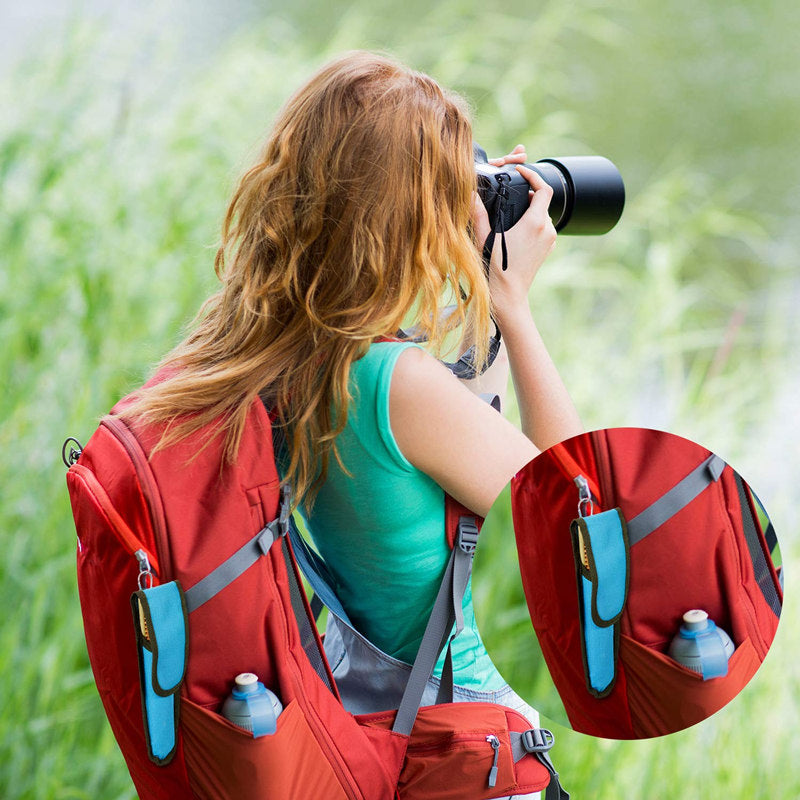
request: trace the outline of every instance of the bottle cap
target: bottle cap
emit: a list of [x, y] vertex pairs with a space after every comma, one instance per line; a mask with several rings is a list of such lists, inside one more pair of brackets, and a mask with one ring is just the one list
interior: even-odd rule
[[708, 627], [708, 614], [704, 610], [698, 609], [693, 609], [684, 613], [683, 620], [687, 629], [694, 631], [701, 630]]
[[246, 693], [254, 691], [257, 688], [258, 678], [254, 673], [241, 673], [236, 676], [234, 680], [236, 688], [238, 691]]

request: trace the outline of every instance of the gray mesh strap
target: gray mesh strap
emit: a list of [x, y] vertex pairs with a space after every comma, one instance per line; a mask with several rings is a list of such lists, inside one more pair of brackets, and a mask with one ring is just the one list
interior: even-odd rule
[[753, 567], [756, 580], [765, 600], [775, 615], [779, 617], [781, 613], [781, 601], [767, 560], [767, 556], [762, 546], [762, 539], [751, 511], [744, 482], [739, 475], [735, 474], [737, 488], [741, 509], [744, 535]]
[[554, 743], [554, 735], [546, 729], [533, 728], [523, 732], [509, 731], [513, 760], [515, 764], [528, 754], [537, 758], [550, 774], [550, 781], [545, 792], [545, 800], [569, 800], [569, 795], [560, 784], [559, 776], [548, 754]]
[[281, 537], [281, 529], [280, 518], [271, 522], [242, 547], [205, 577], [195, 584], [185, 592], [187, 609], [190, 613], [198, 608], [234, 581], [260, 558], [268, 553], [273, 543]]
[[459, 523], [459, 532], [449, 560], [432, 610], [393, 725], [393, 731], [405, 735], [410, 735], [427, 682], [432, 673], [439, 655], [447, 642], [456, 620], [455, 607], [461, 612], [464, 591], [468, 582], [478, 533], [474, 518], [462, 517]]
[[665, 494], [627, 523], [629, 541], [632, 546], [654, 531], [691, 502], [707, 487], [718, 480], [726, 465], [722, 459], [713, 454], [703, 462]]
[[328, 674], [327, 660], [322, 649], [321, 644], [304, 602], [304, 591], [296, 567], [296, 561], [290, 548], [288, 536], [282, 538], [282, 549], [288, 578], [292, 611], [296, 621], [302, 646], [311, 665], [324, 684], [330, 691], [335, 693]]

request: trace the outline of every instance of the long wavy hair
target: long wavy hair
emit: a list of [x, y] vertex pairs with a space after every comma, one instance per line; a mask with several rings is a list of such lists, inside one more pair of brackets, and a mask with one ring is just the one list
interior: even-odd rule
[[[433, 79], [380, 55], [353, 51], [324, 66], [284, 105], [257, 161], [240, 179], [225, 216], [214, 266], [222, 286], [200, 309], [188, 336], [158, 365], [168, 377], [143, 388], [122, 415], [165, 425], [159, 449], [214, 421], [224, 436], [224, 461], [235, 460], [249, 406], [259, 396], [267, 396], [287, 434], [287, 462], [284, 479], [292, 485], [295, 497], [311, 502], [326, 477], [331, 453], [342, 463], [334, 443], [347, 422], [350, 367], [376, 339], [393, 335], [404, 322], [417, 324], [438, 354], [447, 332], [461, 323], [484, 358], [490, 314], [487, 280], [469, 229], [472, 196], [475, 186], [470, 115], [464, 100], [442, 89]], [[439, 309], [447, 295], [457, 307], [446, 319]]]

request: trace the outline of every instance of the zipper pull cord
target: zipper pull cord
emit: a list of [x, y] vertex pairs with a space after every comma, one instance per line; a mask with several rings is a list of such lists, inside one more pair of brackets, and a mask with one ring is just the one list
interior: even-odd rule
[[493, 763], [488, 776], [488, 787], [493, 788], [496, 786], [498, 770], [498, 764], [500, 744], [499, 739], [494, 735], [487, 735], [486, 740], [493, 747], [494, 755]]

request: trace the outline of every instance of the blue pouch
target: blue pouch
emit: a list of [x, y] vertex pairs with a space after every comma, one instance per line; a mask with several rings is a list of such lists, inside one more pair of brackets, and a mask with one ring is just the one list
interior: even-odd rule
[[178, 583], [175, 581], [137, 591], [131, 597], [139, 660], [140, 684], [145, 734], [149, 759], [159, 765], [169, 764], [175, 754], [180, 703], [179, 691], [185, 675], [187, 656], [187, 609], [183, 593]]
[[612, 691], [616, 679], [620, 620], [628, 592], [630, 572], [630, 550], [626, 523], [620, 510], [616, 508], [607, 511], [578, 518], [571, 523], [572, 542], [577, 572], [583, 664], [588, 692], [599, 699], [606, 696]]

